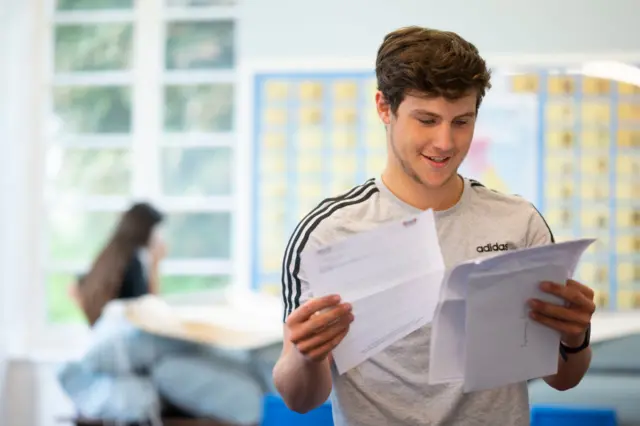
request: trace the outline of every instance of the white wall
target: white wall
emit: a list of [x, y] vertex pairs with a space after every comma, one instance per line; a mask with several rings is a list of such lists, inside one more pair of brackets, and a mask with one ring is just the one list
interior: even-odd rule
[[441, 0], [297, 0], [247, 0], [239, 2], [243, 5], [240, 41], [243, 58], [294, 58], [319, 56], [328, 57], [373, 57], [385, 33], [398, 27], [415, 24], [458, 32], [477, 46], [484, 53], [583, 53], [617, 51], [640, 51], [640, 32], [637, 21], [640, 10], [640, 3], [636, 0], [618, 0], [611, 2], [604, 0], [537, 0], [478, 0], [452, 3]]
[[[520, 0], [478, 0], [452, 3], [430, 0], [240, 0], [239, 55], [242, 61], [328, 57], [335, 58], [368, 58], [373, 63], [375, 53], [384, 34], [397, 27], [414, 24], [456, 31], [477, 45], [484, 54], [517, 53], [585, 53], [640, 52], [640, 31], [637, 24], [640, 8], [639, 0], [618, 0], [612, 3], [601, 0], [528, 1]], [[27, 240], [35, 213], [27, 209], [30, 185], [26, 184], [30, 168], [38, 166], [30, 156], [37, 111], [28, 102], [34, 91], [41, 88], [40, 82], [31, 76], [39, 70], [33, 64], [38, 55], [31, 40], [38, 12], [34, 5], [38, 0], [0, 0], [0, 57], [4, 61], [0, 71], [0, 142], [4, 147], [4, 156], [0, 156], [0, 311], [0, 381], [2, 377], [2, 351], [9, 347], [19, 351], [25, 342], [26, 331], [25, 305], [29, 300], [29, 286], [36, 283], [22, 282], [15, 277], [30, 275], [28, 271], [38, 267]], [[12, 409], [12, 416], [40, 413], [30, 418], [13, 418], [15, 424], [43, 425], [34, 418], [50, 418], [62, 405], [49, 372], [47, 384], [18, 362], [11, 385], [23, 382], [26, 387], [22, 393], [11, 393], [22, 402]], [[10, 404], [15, 401], [4, 396], [0, 385], [0, 401]], [[50, 394], [35, 393], [35, 389], [50, 389]], [[17, 193], [8, 194], [9, 188], [24, 188]], [[0, 405], [0, 424], [8, 424], [3, 419]]]

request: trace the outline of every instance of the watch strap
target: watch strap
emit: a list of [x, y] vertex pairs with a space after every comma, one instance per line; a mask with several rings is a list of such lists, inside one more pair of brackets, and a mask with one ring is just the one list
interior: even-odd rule
[[560, 343], [560, 354], [564, 361], [567, 361], [568, 354], [575, 354], [580, 352], [589, 347], [590, 343], [590, 338], [591, 324], [589, 324], [585, 332], [585, 337], [583, 342], [580, 346], [576, 347], [570, 347], [561, 342]]

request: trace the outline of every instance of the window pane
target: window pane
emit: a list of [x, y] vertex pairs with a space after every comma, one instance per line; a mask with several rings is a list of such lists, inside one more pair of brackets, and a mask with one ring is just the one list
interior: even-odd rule
[[166, 68], [170, 70], [181, 69], [189, 69], [234, 68], [234, 21], [228, 20], [226, 21], [184, 22], [168, 23], [167, 28], [166, 55]]
[[66, 148], [68, 149], [54, 149], [50, 151], [49, 160], [50, 176], [57, 193], [68, 195], [128, 195], [130, 191], [131, 175], [130, 152], [125, 149]]
[[178, 148], [171, 147], [162, 149], [162, 181], [164, 194], [172, 196], [199, 196], [230, 195], [232, 185], [232, 152], [230, 148]]
[[55, 114], [61, 123], [63, 132], [68, 133], [129, 133], [131, 128], [131, 108], [130, 91], [128, 87], [110, 86], [106, 87], [54, 87], [54, 108]]
[[181, 276], [177, 275], [173, 275], [169, 276], [161, 276], [161, 294], [180, 294], [184, 293], [208, 291], [222, 289], [229, 285], [231, 281], [229, 276], [224, 275], [214, 276], [193, 276], [185, 275]]
[[57, 0], [57, 10], [78, 10], [123, 9], [132, 9], [134, 0]]
[[208, 258], [229, 259], [231, 249], [231, 214], [224, 212], [217, 212], [213, 213], [172, 213], [168, 215], [165, 233], [169, 258], [179, 259], [202, 258]]
[[85, 25], [57, 25], [55, 31], [55, 67], [57, 72], [88, 71], [104, 71], [129, 69], [131, 64], [133, 36], [133, 29], [131, 24], [102, 24], [94, 25], [89, 24]]
[[231, 5], [236, 4], [236, 0], [166, 0], [166, 5], [169, 7], [197, 7], [208, 6], [227, 5]]
[[119, 217], [119, 213], [113, 212], [85, 212], [62, 208], [58, 208], [51, 212], [49, 219], [50, 228], [49, 239], [49, 259], [55, 261], [82, 262], [88, 264], [94, 259], [98, 252], [105, 244], [115, 226], [116, 221]]
[[212, 85], [176, 86], [166, 87], [165, 92], [166, 111], [165, 116], [165, 130], [172, 132], [218, 132], [231, 131], [233, 124], [233, 115], [234, 93], [232, 84], [216, 84]]
[[77, 305], [70, 294], [70, 288], [76, 284], [75, 280], [76, 278], [73, 274], [55, 273], [48, 276], [46, 284], [47, 310], [47, 317], [50, 322], [59, 323], [74, 323], [85, 322], [86, 320], [81, 310]]

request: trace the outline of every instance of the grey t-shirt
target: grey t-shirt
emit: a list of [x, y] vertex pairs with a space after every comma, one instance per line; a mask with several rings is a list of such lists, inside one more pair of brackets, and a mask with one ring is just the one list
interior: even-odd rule
[[[332, 399], [335, 426], [385, 426], [389, 425], [434, 426], [466, 426], [487, 425], [514, 426], [529, 425], [529, 407], [527, 386], [524, 382], [495, 389], [464, 394], [460, 384], [428, 385], [430, 325], [427, 325], [387, 348], [381, 353], [342, 375], [338, 375], [334, 368]], [[501, 251], [552, 243], [553, 236], [544, 219], [531, 203], [517, 196], [503, 194], [490, 190], [474, 180], [465, 179], [464, 190], [459, 202], [449, 210], [435, 212], [436, 224], [441, 247], [447, 269], [465, 260], [496, 254]], [[340, 196], [324, 200], [302, 220], [292, 234], [283, 258], [282, 286], [286, 317], [312, 295], [299, 257], [305, 249], [335, 242], [350, 235], [374, 228], [385, 222], [417, 214], [419, 210], [398, 199], [384, 184], [381, 179], [372, 179]]]

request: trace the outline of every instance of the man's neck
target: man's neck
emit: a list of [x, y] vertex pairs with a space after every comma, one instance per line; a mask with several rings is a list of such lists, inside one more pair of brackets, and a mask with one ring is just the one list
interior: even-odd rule
[[421, 210], [433, 209], [435, 211], [441, 211], [446, 210], [454, 206], [461, 198], [464, 188], [464, 181], [460, 176], [456, 175], [441, 187], [437, 188], [429, 188], [417, 182], [409, 176], [403, 171], [397, 171], [390, 168], [386, 168], [382, 175], [382, 180], [386, 187], [398, 198], [408, 204]]

